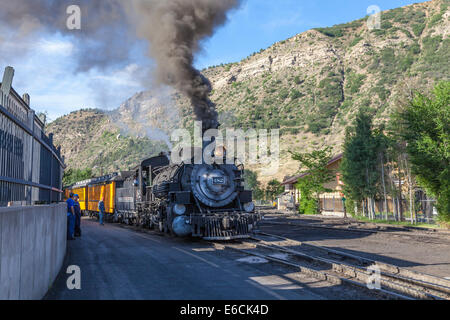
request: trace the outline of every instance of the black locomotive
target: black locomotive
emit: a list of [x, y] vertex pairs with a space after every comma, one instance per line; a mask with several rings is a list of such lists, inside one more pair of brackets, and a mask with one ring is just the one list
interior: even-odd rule
[[255, 212], [255, 206], [252, 200], [252, 192], [244, 189], [244, 170], [243, 165], [233, 164], [172, 164], [166, 154], [161, 155], [143, 161], [128, 177], [124, 182], [122, 187], [116, 189], [116, 200], [115, 217], [116, 221], [151, 228], [156, 228], [163, 232], [170, 233], [182, 237], [190, 236], [202, 238], [206, 240], [228, 240], [246, 238], [259, 220], [261, 216]]

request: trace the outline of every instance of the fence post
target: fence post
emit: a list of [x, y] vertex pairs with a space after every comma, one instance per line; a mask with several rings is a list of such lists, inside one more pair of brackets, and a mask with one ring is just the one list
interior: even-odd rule
[[335, 213], [335, 198], [333, 195], [333, 213]]
[[[29, 137], [29, 141], [30, 145], [28, 149], [29, 159], [25, 159], [25, 164], [30, 167], [29, 168], [29, 175], [26, 179], [28, 180], [26, 181], [32, 182], [33, 180], [33, 170], [34, 164], [33, 166], [34, 160], [34, 135], [33, 137], [34, 131], [34, 121], [35, 113], [33, 110], [29, 110], [28, 113], [28, 126], [31, 131], [32, 131], [32, 135]], [[32, 192], [33, 188], [32, 187], [28, 187], [29, 193], [28, 191], [27, 198], [27, 204], [32, 205]], [[28, 98], [27, 101], [29, 104], [29, 96], [27, 95]]]

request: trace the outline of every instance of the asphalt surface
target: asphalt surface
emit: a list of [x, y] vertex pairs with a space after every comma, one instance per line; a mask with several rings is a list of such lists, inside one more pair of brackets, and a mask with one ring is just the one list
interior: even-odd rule
[[[395, 229], [391, 231], [370, 232], [345, 230], [342, 225], [342, 219], [327, 218], [312, 216], [304, 216], [286, 219], [274, 215], [259, 226], [261, 231], [279, 235], [307, 243], [326, 247], [402, 267], [424, 273], [450, 279], [450, 236], [446, 233], [438, 233], [427, 235], [419, 232], [403, 231]], [[328, 228], [316, 228], [312, 226], [319, 226]], [[292, 222], [297, 225], [287, 225]]]
[[[169, 237], [155, 233], [143, 233], [116, 225], [101, 226], [92, 220], [82, 220], [83, 236], [75, 241], [69, 241], [65, 263], [55, 283], [45, 298], [51, 300], [101, 300], [105, 299], [158, 300], [275, 300], [366, 299], [339, 286], [307, 277], [292, 270], [288, 271], [279, 266], [250, 257], [234, 251], [217, 249], [210, 243], [202, 241], [191, 241]], [[69, 276], [66, 272], [67, 267], [77, 265], [81, 271], [81, 290], [69, 290], [66, 283]]]

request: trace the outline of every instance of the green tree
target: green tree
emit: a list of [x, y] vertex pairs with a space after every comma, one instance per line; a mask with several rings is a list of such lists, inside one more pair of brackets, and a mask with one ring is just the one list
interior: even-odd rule
[[65, 187], [70, 186], [77, 182], [93, 178], [93, 173], [91, 168], [87, 168], [85, 169], [69, 169], [64, 172], [63, 180], [63, 184]]
[[278, 180], [274, 179], [269, 182], [265, 191], [266, 195], [266, 199], [273, 201], [275, 200], [275, 198], [284, 192], [284, 188]]
[[264, 192], [261, 188], [260, 181], [259, 183], [257, 173], [250, 170], [245, 170], [244, 172], [245, 188], [248, 190], [252, 190], [253, 192], [253, 198], [256, 200], [262, 200], [264, 197]]
[[[375, 212], [374, 199], [377, 195], [380, 178], [380, 173], [378, 169], [379, 163], [379, 155], [383, 140], [382, 137], [382, 129], [375, 130], [372, 122], [373, 116], [368, 110], [361, 109], [358, 113], [356, 118], [352, 126], [347, 128], [345, 138], [343, 159], [340, 170], [344, 184], [344, 193], [357, 204], [367, 200], [367, 205], [369, 216], [373, 219]], [[365, 213], [366, 205], [363, 205], [363, 212]]]
[[420, 185], [424, 187], [428, 192], [437, 198], [437, 208], [441, 219], [450, 223], [450, 81], [445, 81], [436, 85], [430, 96], [420, 93], [415, 93], [414, 97], [407, 104], [398, 106], [398, 109], [393, 116], [392, 120], [396, 129], [396, 135], [401, 138], [406, 142], [406, 152], [408, 153], [412, 171]]
[[300, 179], [296, 186], [300, 190], [301, 196], [299, 212], [305, 214], [314, 214], [318, 213], [318, 209], [319, 197], [321, 193], [331, 192], [332, 190], [328, 189], [325, 185], [333, 180], [335, 177], [334, 173], [328, 168], [328, 164], [332, 158], [332, 154], [331, 147], [327, 147], [323, 149], [317, 150], [310, 153], [303, 153], [291, 152], [293, 159], [300, 162], [300, 168], [305, 169], [299, 173], [306, 175]]

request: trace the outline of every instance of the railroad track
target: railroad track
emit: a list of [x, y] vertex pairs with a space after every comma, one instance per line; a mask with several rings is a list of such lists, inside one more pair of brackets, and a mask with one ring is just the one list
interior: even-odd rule
[[[450, 280], [445, 279], [413, 271], [373, 260], [324, 247], [307, 244], [280, 236], [258, 232], [251, 239], [227, 243], [215, 243], [216, 246], [235, 250], [250, 256], [255, 256], [295, 269], [320, 280], [325, 280], [336, 285], [345, 285], [355, 287], [384, 299], [414, 299], [437, 300], [450, 300]], [[380, 289], [370, 289], [367, 283], [372, 283], [375, 278], [374, 272], [378, 272]]]
[[394, 231], [387, 229], [385, 230], [381, 229], [377, 230], [360, 228], [342, 227], [338, 227], [322, 226], [306, 224], [289, 222], [290, 221], [282, 222], [267, 220], [263, 220], [262, 225], [283, 225], [293, 227], [298, 227], [310, 229], [314, 229], [327, 230], [357, 233], [376, 234], [386, 234], [394, 236], [407, 237], [419, 237], [423, 238], [426, 237], [430, 239], [432, 243], [448, 243], [450, 240], [450, 233], [443, 232], [429, 231], [416, 231], [404, 230]]

